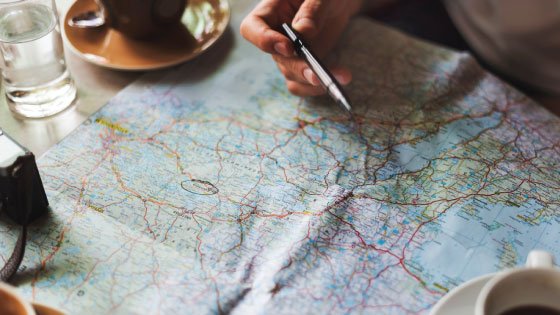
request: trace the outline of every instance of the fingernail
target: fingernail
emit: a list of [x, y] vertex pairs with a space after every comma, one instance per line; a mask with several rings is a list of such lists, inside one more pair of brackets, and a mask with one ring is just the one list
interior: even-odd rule
[[300, 31], [305, 27], [312, 29], [316, 28], [315, 27], [315, 24], [313, 20], [308, 18], [301, 18], [295, 22], [293, 26], [295, 29]]
[[274, 46], [275, 51], [279, 54], [285, 57], [290, 57], [292, 56], [292, 52], [288, 49], [287, 48], [284, 44], [280, 43], [276, 43]]
[[308, 82], [312, 85], [315, 85], [313, 79], [313, 73], [311, 69], [307, 68], [303, 71], [303, 75]]
[[334, 75], [334, 76], [339, 83], [343, 85], [347, 85], [349, 83], [349, 79], [348, 81], [347, 77], [337, 74]]

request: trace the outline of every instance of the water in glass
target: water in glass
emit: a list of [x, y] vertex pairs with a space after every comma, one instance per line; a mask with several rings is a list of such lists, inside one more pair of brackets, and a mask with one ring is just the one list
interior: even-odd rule
[[0, 50], [2, 54], [2, 78], [9, 106], [15, 112], [26, 117], [46, 117], [60, 112], [72, 103], [76, 95], [76, 89], [66, 67], [61, 38], [56, 15], [52, 7], [40, 3], [21, 1], [8, 6], [0, 7]]

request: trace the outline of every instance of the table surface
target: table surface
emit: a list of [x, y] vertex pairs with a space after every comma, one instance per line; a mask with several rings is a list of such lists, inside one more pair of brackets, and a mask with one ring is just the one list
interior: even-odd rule
[[[23, 119], [13, 116], [6, 103], [5, 97], [0, 97], [0, 128], [32, 152], [38, 157], [67, 135], [87, 118], [101, 107], [112, 97], [131, 82], [140, 77], [144, 73], [111, 70], [90, 64], [69, 49], [65, 42], [65, 53], [68, 66], [77, 86], [78, 94], [74, 106], [57, 115], [42, 119]], [[56, 0], [57, 7], [61, 20], [65, 13], [75, 0]]]

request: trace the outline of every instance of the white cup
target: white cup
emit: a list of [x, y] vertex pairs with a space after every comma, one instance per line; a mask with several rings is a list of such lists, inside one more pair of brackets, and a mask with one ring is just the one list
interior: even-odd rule
[[560, 268], [555, 268], [552, 255], [545, 251], [535, 250], [529, 253], [525, 267], [517, 268], [503, 272], [490, 279], [482, 289], [477, 298], [475, 306], [475, 315], [498, 315], [510, 310], [530, 307], [537, 307], [555, 310], [560, 315]]
[[34, 309], [24, 296], [19, 293], [16, 288], [13, 287], [2, 282], [0, 282], [0, 314], [9, 315], [36, 315]]

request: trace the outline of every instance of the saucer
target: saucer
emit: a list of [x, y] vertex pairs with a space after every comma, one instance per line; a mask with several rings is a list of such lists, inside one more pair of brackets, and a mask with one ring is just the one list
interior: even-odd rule
[[446, 314], [463, 315], [472, 315], [474, 312], [475, 303], [479, 293], [483, 287], [496, 273], [492, 273], [472, 279], [453, 289], [442, 298], [431, 310], [429, 314], [432, 315], [442, 315]]
[[68, 313], [62, 311], [46, 305], [38, 303], [31, 303], [33, 308], [35, 311], [37, 315], [67, 315]]
[[122, 70], [150, 70], [168, 67], [190, 60], [208, 49], [224, 32], [228, 25], [230, 16], [230, 6], [228, 0], [188, 0], [188, 4], [180, 23], [173, 27], [166, 33], [149, 40], [137, 40], [125, 37], [120, 33], [106, 26], [85, 29], [70, 27], [68, 23], [69, 19], [79, 13], [98, 8], [93, 0], [77, 0], [68, 10], [64, 19], [63, 33], [71, 49], [86, 60], [103, 67]]

